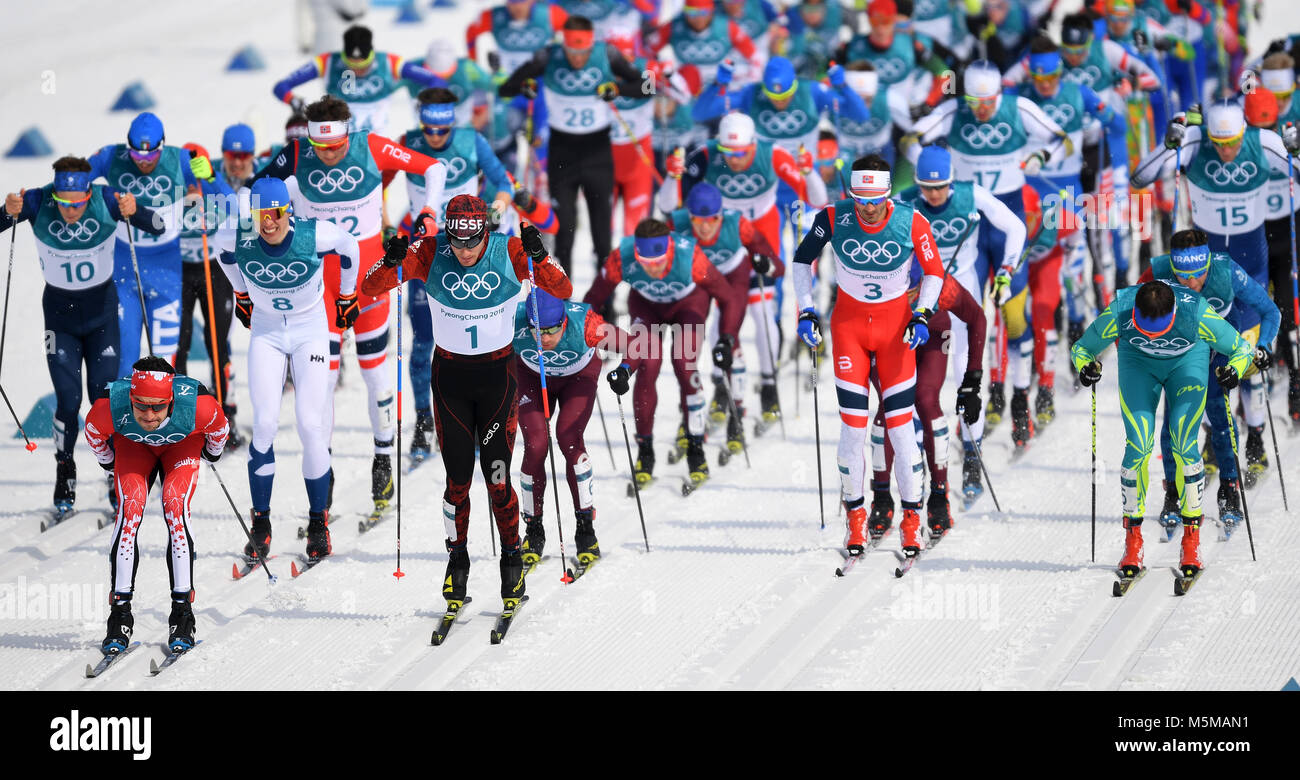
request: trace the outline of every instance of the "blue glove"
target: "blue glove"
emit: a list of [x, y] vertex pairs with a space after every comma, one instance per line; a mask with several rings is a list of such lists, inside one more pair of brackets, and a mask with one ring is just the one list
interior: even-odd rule
[[719, 85], [724, 86], [729, 85], [732, 80], [734, 65], [730, 59], [726, 59], [717, 67], [716, 77], [716, 81]]
[[903, 339], [910, 350], [914, 350], [927, 342], [929, 337], [928, 322], [928, 312], [923, 309], [915, 312], [906, 327]]
[[828, 71], [828, 75], [830, 86], [837, 89], [845, 86], [845, 70], [840, 64], [832, 64]]
[[816, 309], [810, 307], [802, 311], [799, 317], [797, 332], [799, 338], [810, 348], [815, 348], [821, 343], [820, 322]]

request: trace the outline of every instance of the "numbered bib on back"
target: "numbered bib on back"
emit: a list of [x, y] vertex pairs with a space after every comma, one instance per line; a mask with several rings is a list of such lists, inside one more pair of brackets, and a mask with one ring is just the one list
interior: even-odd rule
[[514, 335], [515, 304], [521, 300], [527, 289], [516, 277], [508, 252], [508, 236], [490, 232], [486, 252], [475, 265], [469, 268], [462, 267], [453, 254], [443, 234], [422, 240], [437, 240], [437, 250], [425, 284], [428, 304], [432, 315], [435, 340], [440, 347], [457, 354], [474, 355], [495, 351], [511, 343]]
[[115, 238], [117, 223], [112, 217], [104, 200], [103, 185], [92, 185], [91, 199], [79, 220], [71, 223], [63, 221], [53, 197], [53, 185], [47, 185], [42, 189], [44, 197], [33, 224], [33, 230], [37, 240], [37, 251], [46, 283], [54, 287], [67, 290], [80, 290], [98, 286], [113, 280]]

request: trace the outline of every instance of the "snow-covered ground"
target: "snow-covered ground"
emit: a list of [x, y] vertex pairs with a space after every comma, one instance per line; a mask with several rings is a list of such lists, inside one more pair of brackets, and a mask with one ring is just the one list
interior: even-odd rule
[[[334, 558], [297, 581], [287, 572], [306, 512], [290, 398], [282, 409], [274, 515], [277, 586], [260, 574], [234, 582], [228, 572], [244, 537], [214, 479], [205, 473], [194, 504], [198, 633], [204, 644], [166, 675], [152, 680], [145, 670], [167, 630], [165, 535], [156, 503], [144, 527], [135, 606], [137, 638], [153, 645], [96, 681], [81, 678], [83, 664], [96, 658], [107, 608], [109, 535], [87, 512], [42, 535], [37, 526], [50, 499], [54, 463], [48, 440], [32, 455], [0, 423], [0, 483], [8, 497], [0, 511], [0, 687], [55, 689], [512, 689], [516, 688], [761, 689], [1278, 689], [1300, 672], [1300, 588], [1290, 568], [1300, 554], [1300, 532], [1282, 507], [1276, 468], [1249, 496], [1257, 563], [1243, 531], [1225, 545], [1206, 532], [1207, 574], [1187, 598], [1173, 597], [1169, 567], [1177, 563], [1178, 545], [1154, 543], [1155, 523], [1148, 523], [1150, 575], [1123, 600], [1110, 597], [1111, 569], [1122, 548], [1117, 464], [1124, 444], [1112, 360], [1098, 394], [1098, 560], [1090, 562], [1089, 397], [1061, 391], [1058, 420], [1041, 434], [1028, 457], [1012, 466], [1007, 424], [986, 440], [984, 452], [1004, 513], [987, 496], [959, 518], [949, 539], [900, 581], [889, 548], [874, 552], [845, 580], [833, 577], [843, 533], [835, 506], [835, 398], [824, 381], [820, 401], [827, 530], [819, 530], [812, 397], [797, 394], [792, 364], [780, 377], [788, 429], [752, 441], [752, 470], [740, 458], [721, 468], [709, 445], [713, 480], [690, 499], [679, 496], [676, 477], [685, 471], [662, 460], [674, 428], [675, 380], [663, 372], [658, 434], [661, 481], [643, 494], [651, 552], [645, 550], [634, 501], [625, 497], [626, 459], [614, 396], [601, 393], [617, 466], [611, 465], [598, 420], [588, 427], [589, 452], [597, 469], [597, 529], [607, 558], [585, 580], [565, 587], [554, 558], [529, 579], [529, 605], [501, 647], [487, 643], [499, 586], [481, 486], [473, 492], [471, 607], [443, 647], [429, 648], [446, 558], [439, 502], [444, 474], [436, 459], [404, 483], [401, 580], [394, 579], [396, 523], [390, 520], [362, 537], [353, 523], [369, 506], [370, 436], [361, 384], [352, 363], [337, 401]], [[131, 115], [106, 111], [123, 84], [141, 78], [155, 95], [171, 144], [199, 141], [215, 152], [225, 125], [248, 120], [262, 143], [277, 139], [287, 110], [271, 96], [271, 84], [303, 61], [293, 41], [291, 4], [231, 0], [219, 14], [194, 15], [154, 3], [63, 3], [29, 6], [0, 33], [9, 64], [0, 88], [0, 143], [34, 123], [59, 153], [84, 154], [123, 138]], [[3, 380], [20, 416], [51, 389], [43, 361], [37, 264], [30, 229], [18, 229]], [[457, 41], [473, 8], [431, 12], [422, 26], [394, 26], [395, 9], [378, 8], [369, 15], [378, 47], [418, 57], [436, 29], [452, 31]], [[0, 162], [0, 185], [7, 191], [48, 182], [51, 159]], [[85, 446], [79, 446], [79, 506], [107, 507], [99, 470]], [[263, 72], [228, 74], [223, 65], [244, 44], [257, 46], [269, 66]], [[1261, 30], [1300, 30], [1300, 6], [1271, 1]], [[1281, 433], [1282, 465], [1300, 503], [1300, 440]], [[242, 452], [219, 465], [237, 503], [249, 505]], [[234, 329], [237, 372], [244, 373], [248, 333]], [[242, 426], [251, 422], [245, 386], [237, 381]], [[548, 552], [558, 553], [554, 516], [548, 511]], [[579, 261], [577, 288], [585, 291], [593, 271]], [[1159, 505], [1159, 460], [1153, 459], [1154, 504]], [[1286, 400], [1280, 391], [1272, 399], [1280, 425]], [[571, 544], [572, 514], [565, 494], [565, 533]], [[407, 438], [414, 415], [407, 392]]]

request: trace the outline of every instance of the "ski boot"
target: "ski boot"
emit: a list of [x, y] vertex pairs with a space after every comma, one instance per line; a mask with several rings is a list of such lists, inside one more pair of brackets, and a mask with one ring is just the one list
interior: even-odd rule
[[1035, 401], [1035, 410], [1038, 426], [1042, 428], [1047, 426], [1055, 419], [1054, 396], [1054, 387], [1040, 385]]
[[867, 542], [867, 513], [865, 507], [860, 503], [852, 508], [848, 508], [846, 503], [846, 514], [847, 532], [845, 542], [845, 546], [851, 556], [861, 555], [865, 550]]
[[272, 534], [272, 529], [269, 511], [259, 511], [254, 509], [250, 511], [252, 522], [252, 526], [250, 534], [251, 540], [244, 546], [244, 555], [250, 562], [256, 559], [264, 560], [269, 557], [269, 552]]
[[686, 454], [689, 476], [687, 483], [683, 487], [684, 495], [688, 495], [710, 478], [709, 470], [704, 449], [702, 435], [690, 435], [688, 439], [688, 444]]
[[1030, 439], [1034, 436], [1034, 426], [1029, 411], [1029, 405], [1028, 388], [1014, 388], [1011, 404], [1012, 420], [1012, 438], [1015, 448], [1014, 457], [1022, 456], [1028, 447]]
[[1201, 518], [1184, 517], [1182, 521], [1183, 525], [1183, 533], [1179, 569], [1184, 577], [1192, 577], [1203, 568], [1203, 562], [1200, 555], [1199, 535]]
[[235, 411], [233, 407], [226, 407], [225, 412], [228, 422], [229, 429], [226, 444], [223, 452], [232, 452], [238, 450], [246, 444], [246, 439], [240, 432], [237, 426], [235, 418]]
[[1125, 539], [1125, 550], [1118, 567], [1123, 576], [1131, 578], [1137, 576], [1143, 569], [1143, 540], [1141, 530], [1142, 518], [1134, 518], [1125, 516], [1122, 521], [1126, 532]]
[[870, 515], [868, 522], [868, 533], [873, 540], [882, 538], [892, 527], [892, 519], [894, 515], [894, 503], [888, 490], [875, 490], [873, 494]]
[[525, 522], [525, 536], [521, 551], [524, 564], [531, 567], [535, 565], [540, 561], [543, 554], [545, 543], [545, 535], [542, 517], [521, 513], [522, 518]]
[[392, 466], [391, 457], [386, 454], [375, 454], [372, 461], [372, 498], [375, 505], [375, 509], [381, 511], [387, 507], [388, 503], [394, 496], [394, 484], [392, 474]]
[[986, 407], [986, 432], [991, 432], [1002, 419], [1005, 409], [1005, 401], [1004, 382], [989, 382], [989, 397]]
[[575, 545], [577, 558], [580, 569], [585, 570], [595, 563], [601, 556], [596, 535], [594, 531], [594, 508], [588, 508], [575, 511], [576, 520]]
[[963, 497], [963, 508], [967, 509], [984, 493], [978, 455], [973, 446], [969, 446], [964, 450], [962, 491]]
[[760, 387], [760, 402], [761, 414], [759, 423], [755, 426], [755, 436], [760, 435], [768, 430], [772, 425], [777, 424], [781, 416], [781, 412], [776, 385], [774, 381], [764, 382]]
[[904, 504], [902, 521], [900, 525], [901, 543], [904, 554], [908, 557], [913, 557], [919, 554], [924, 548], [920, 530], [921, 525], [919, 513], [919, 501], [917, 507], [909, 507]]
[[411, 459], [415, 462], [421, 462], [431, 456], [431, 446], [428, 436], [434, 429], [434, 422], [431, 412], [426, 410], [418, 410], [410, 452]]
[[108, 618], [106, 636], [101, 645], [101, 652], [105, 655], [115, 655], [126, 650], [130, 644], [134, 623], [131, 611], [131, 594], [124, 594], [114, 593], [111, 599], [110, 614]]
[[668, 453], [667, 459], [670, 464], [674, 464], [682, 459], [686, 454], [689, 444], [685, 424], [679, 425], [674, 444], [674, 449]]
[[168, 640], [168, 646], [172, 653], [181, 653], [192, 649], [195, 644], [195, 619], [190, 601], [192, 593], [177, 594], [173, 593], [171, 613], [168, 622], [169, 633]]
[[932, 544], [945, 535], [952, 527], [952, 520], [947, 493], [946, 485], [940, 484], [934, 484], [927, 504], [927, 526], [929, 530]]
[[463, 604], [466, 596], [467, 583], [470, 566], [470, 561], [465, 544], [454, 545], [449, 538], [446, 542], [449, 555], [442, 592], [444, 597], [449, 603]]
[[[653, 469], [655, 465], [655, 454], [651, 436], [637, 436], [638, 454], [634, 472], [634, 477], [638, 487], [643, 489], [653, 483]], [[629, 495], [633, 494], [633, 488], [629, 485]]]
[[1166, 480], [1164, 484], [1165, 490], [1165, 497], [1158, 521], [1164, 532], [1166, 542], [1172, 541], [1173, 536], [1181, 523], [1181, 504], [1176, 485], [1172, 484]]
[[332, 547], [328, 525], [328, 511], [324, 512], [309, 512], [309, 521], [307, 529], [307, 542], [306, 553], [309, 559], [317, 559], [327, 557], [332, 554]]
[[1229, 539], [1232, 533], [1243, 519], [1240, 488], [1237, 479], [1221, 479], [1217, 494], [1217, 501], [1219, 516], [1225, 539]]
[[1243, 484], [1246, 489], [1253, 488], [1267, 469], [1269, 464], [1264, 445], [1263, 439], [1264, 425], [1258, 426], [1249, 426], [1245, 449], [1246, 468], [1243, 477]]
[[501, 586], [501, 596], [507, 608], [511, 608], [516, 605], [525, 592], [526, 586], [523, 563], [520, 545], [517, 543], [508, 547], [503, 544], [502, 555], [500, 562]]
[[710, 427], [715, 428], [727, 422], [729, 405], [728, 395], [724, 379], [714, 378], [714, 394], [710, 404], [708, 418]]
[[[725, 466], [732, 456], [743, 452], [745, 448], [744, 431], [741, 414], [728, 416], [727, 427], [727, 438], [725, 450], [719, 455], [719, 465]], [[743, 411], [738, 408], [738, 412]]]
[[56, 457], [56, 478], [53, 497], [56, 518], [61, 519], [73, 510], [75, 501], [76, 471], [75, 461], [70, 457]]

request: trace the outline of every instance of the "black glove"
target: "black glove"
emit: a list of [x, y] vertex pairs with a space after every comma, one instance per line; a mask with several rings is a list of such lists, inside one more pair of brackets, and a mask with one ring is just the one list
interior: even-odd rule
[[1101, 363], [1094, 360], [1083, 367], [1079, 372], [1079, 380], [1081, 385], [1085, 387], [1090, 387], [1098, 383], [1101, 379]]
[[247, 293], [235, 292], [235, 317], [248, 329], [251, 325], [251, 318], [253, 310], [253, 303]]
[[1168, 123], [1164, 144], [1167, 149], [1173, 150], [1179, 148], [1182, 144], [1185, 136], [1186, 124], [1184, 120], [1174, 119]]
[[537, 205], [537, 201], [530, 191], [523, 187], [514, 193], [512, 200], [514, 204], [520, 209], [525, 212], [532, 212]]
[[534, 225], [529, 224], [522, 227], [520, 235], [521, 242], [526, 252], [534, 261], [539, 262], [547, 256], [547, 252], [543, 244], [540, 232]]
[[1235, 369], [1228, 365], [1223, 365], [1215, 368], [1215, 375], [1221, 387], [1224, 391], [1230, 391], [1238, 386], [1240, 378]]
[[435, 234], [437, 231], [436, 220], [433, 214], [426, 212], [421, 212], [414, 217], [412, 224], [412, 233], [417, 238]]
[[1133, 39], [1135, 47], [1140, 50], [1146, 49], [1149, 44], [1149, 38], [1143, 30], [1139, 29], [1133, 29]]
[[1275, 53], [1283, 52], [1287, 52], [1287, 40], [1283, 38], [1272, 40], [1263, 55], [1264, 59]]
[[496, 51], [490, 51], [487, 55], [487, 62], [489, 66], [490, 72], [495, 73], [501, 69], [500, 54]]
[[1273, 357], [1269, 351], [1263, 348], [1257, 348], [1254, 357], [1254, 363], [1258, 371], [1263, 372], [1270, 368], [1273, 363]]
[[957, 405], [962, 414], [964, 420], [968, 426], [973, 425], [977, 422], [982, 407], [979, 392], [982, 379], [982, 370], [967, 370], [957, 392]]
[[1155, 39], [1154, 48], [1160, 52], [1167, 52], [1174, 47], [1174, 43], [1172, 39], [1165, 37]]
[[714, 366], [724, 371], [730, 371], [733, 361], [734, 340], [731, 335], [723, 333], [719, 338], [712, 350], [712, 358]]
[[386, 245], [383, 260], [383, 264], [387, 267], [394, 268], [400, 265], [404, 259], [409, 247], [409, 239], [404, 236], [398, 235], [389, 240]]
[[754, 271], [760, 275], [766, 275], [772, 267], [772, 260], [765, 255], [759, 254], [753, 254], [751, 257], [751, 263]]
[[1190, 14], [1192, 10], [1192, 0], [1176, 0], [1176, 5], [1179, 11]]
[[917, 121], [933, 112], [933, 107], [925, 102], [909, 106], [909, 114], [913, 122]]
[[627, 393], [629, 389], [629, 380], [630, 374], [627, 364], [622, 364], [607, 373], [606, 378], [612, 390], [618, 395], [623, 395]]
[[99, 463], [100, 467], [106, 472], [110, 474], [114, 473], [115, 467], [115, 459], [107, 463]]
[[205, 445], [201, 450], [201, 456], [206, 460], [213, 463], [218, 462], [221, 457], [222, 453], [220, 452], [212, 454]]
[[340, 295], [336, 300], [336, 326], [344, 330], [351, 329], [360, 315], [360, 309], [356, 293], [349, 295]]
[[603, 102], [611, 102], [619, 97], [618, 87], [612, 82], [605, 82], [597, 86], [597, 95]]
[[1294, 123], [1288, 122], [1282, 130], [1280, 134], [1287, 152], [1292, 156], [1296, 156], [1300, 151], [1300, 133]]
[[536, 99], [538, 94], [537, 89], [537, 83], [535, 79], [527, 79], [520, 85], [520, 94], [527, 99], [530, 100]]

